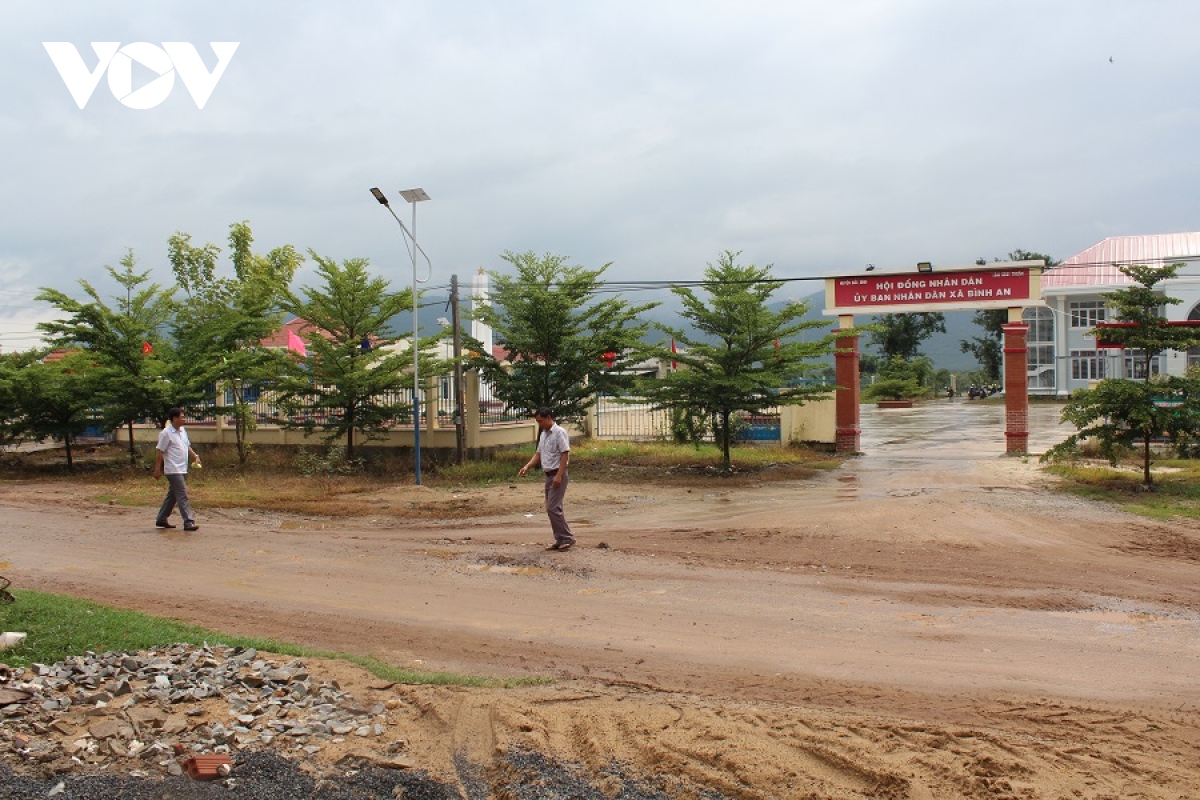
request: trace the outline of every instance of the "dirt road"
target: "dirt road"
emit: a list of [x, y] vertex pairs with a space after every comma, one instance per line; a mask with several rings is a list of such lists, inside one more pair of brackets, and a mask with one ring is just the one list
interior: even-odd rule
[[[567, 502], [581, 544], [568, 554], [543, 552], [547, 532], [536, 481], [461, 493], [468, 502], [502, 503], [506, 514], [450, 524], [417, 524], [367, 516], [355, 523], [244, 512], [202, 513], [200, 534], [155, 531], [149, 512], [88, 505], [53, 486], [0, 485], [0, 564], [19, 586], [67, 592], [225, 630], [380, 656], [394, 663], [494, 675], [549, 675], [560, 679], [551, 686], [512, 690], [399, 689], [418, 707], [408, 738], [432, 770], [453, 776], [455, 752], [487, 764], [497, 747], [532, 746], [596, 772], [613, 758], [689, 797], [701, 787], [732, 797], [1053, 798], [1192, 798], [1200, 796], [1200, 528], [1195, 523], [1150, 521], [1050, 492], [1036, 462], [1003, 457], [1002, 406], [944, 402], [909, 411], [864, 411], [863, 457], [811, 482], [727, 491], [716, 479], [708, 490], [576, 482]], [[1032, 407], [1032, 451], [1059, 440], [1053, 408]], [[399, 486], [388, 493], [418, 500], [432, 490]]]

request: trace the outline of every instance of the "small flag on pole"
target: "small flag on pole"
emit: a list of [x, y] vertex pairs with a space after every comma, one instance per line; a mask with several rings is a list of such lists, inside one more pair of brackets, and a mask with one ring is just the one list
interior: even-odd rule
[[[675, 340], [672, 337], [671, 344], [671, 352], [673, 355], [677, 354], [677, 349]], [[671, 366], [672, 370], [676, 370], [678, 366], [676, 361], [672, 359]]]
[[143, 341], [142, 350], [143, 355], [149, 355], [153, 352], [153, 348], [151, 344], [147, 341]]
[[287, 335], [287, 349], [296, 353], [302, 357], [307, 357], [307, 352], [304, 341], [292, 330], [288, 328]]

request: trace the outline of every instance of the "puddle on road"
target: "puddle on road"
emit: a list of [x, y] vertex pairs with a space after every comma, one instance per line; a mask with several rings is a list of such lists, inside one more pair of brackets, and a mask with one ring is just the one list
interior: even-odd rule
[[855, 501], [860, 499], [860, 485], [858, 476], [851, 474], [844, 474], [838, 476], [837, 480], [840, 485], [837, 488], [836, 499], [846, 501]]
[[480, 572], [491, 572], [503, 574], [522, 575], [540, 575], [549, 574], [552, 570], [545, 567], [535, 566], [522, 566], [499, 564], [471, 564], [467, 566], [468, 570]]

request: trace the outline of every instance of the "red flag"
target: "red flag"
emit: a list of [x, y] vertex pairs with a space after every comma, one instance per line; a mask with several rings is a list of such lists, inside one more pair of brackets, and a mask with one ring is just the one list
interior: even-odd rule
[[148, 341], [144, 341], [142, 347], [142, 351], [143, 355], [149, 355], [152, 353], [153, 349], [152, 345]]
[[287, 349], [298, 354], [302, 357], [307, 357], [307, 352], [304, 341], [291, 329], [287, 329]]
[[[677, 354], [677, 349], [675, 340], [672, 337], [671, 344], [671, 351], [673, 355]], [[672, 360], [671, 364], [672, 370], [676, 370], [678, 365], [676, 360]]]

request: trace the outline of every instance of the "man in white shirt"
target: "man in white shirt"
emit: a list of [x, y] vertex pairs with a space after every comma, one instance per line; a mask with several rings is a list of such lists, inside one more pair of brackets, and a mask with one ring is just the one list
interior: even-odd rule
[[190, 459], [194, 460], [199, 467], [200, 459], [191, 446], [186, 432], [183, 427], [183, 409], [175, 406], [168, 411], [168, 419], [157, 441], [154, 474], [156, 480], [165, 475], [168, 481], [168, 490], [156, 518], [156, 526], [160, 528], [172, 528], [177, 527], [167, 520], [177, 504], [184, 523], [184, 530], [189, 532], [198, 530], [188, 499], [186, 476]]
[[563, 552], [570, 549], [576, 542], [565, 516], [563, 505], [568, 483], [567, 469], [570, 451], [569, 437], [564, 429], [555, 422], [552, 412], [546, 408], [540, 408], [535, 411], [534, 417], [539, 429], [537, 448], [531, 460], [519, 470], [519, 475], [523, 477], [529, 469], [540, 465], [544, 471], [545, 481], [545, 507], [556, 540], [545, 549]]

